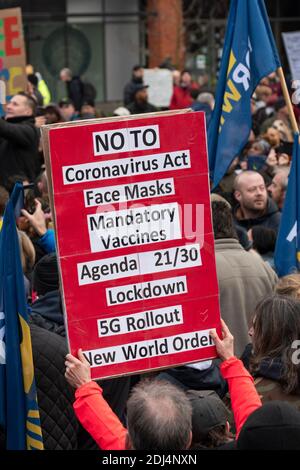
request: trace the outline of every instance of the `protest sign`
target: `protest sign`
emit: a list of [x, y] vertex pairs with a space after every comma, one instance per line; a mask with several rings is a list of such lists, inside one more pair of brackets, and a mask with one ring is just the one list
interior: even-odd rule
[[162, 108], [169, 107], [171, 99], [173, 92], [173, 83], [172, 72], [167, 69], [163, 69], [155, 68], [153, 69], [144, 69], [144, 83], [149, 86], [148, 91], [149, 102], [158, 108]]
[[92, 368], [92, 378], [110, 377], [204, 360], [215, 357], [215, 348], [209, 334], [210, 328], [219, 328], [220, 321], [210, 204], [204, 113], [177, 111], [119, 118], [101, 119], [45, 126], [41, 129], [52, 198], [52, 208], [55, 219], [57, 245], [70, 350], [74, 355], [81, 347]]
[[285, 47], [287, 56], [292, 77], [295, 80], [300, 80], [300, 60], [299, 56], [300, 46], [300, 31], [290, 32], [282, 33], [283, 40]]
[[[0, 91], [0, 104], [5, 104], [6, 100], [11, 98], [15, 94], [21, 91], [26, 91], [26, 82], [27, 82], [25, 70], [25, 51], [23, 35], [21, 9], [19, 8], [15, 8], [11, 9], [0, 10], [0, 82], [1, 86]], [[0, 110], [0, 115], [4, 113], [1, 108]]]

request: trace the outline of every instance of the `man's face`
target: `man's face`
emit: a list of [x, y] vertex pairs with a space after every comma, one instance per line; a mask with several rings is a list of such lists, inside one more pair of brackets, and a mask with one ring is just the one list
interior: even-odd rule
[[147, 102], [148, 100], [148, 93], [146, 88], [145, 88], [136, 92], [135, 96], [135, 100], [138, 102]]
[[14, 95], [6, 106], [6, 115], [5, 113], [6, 118], [18, 117], [23, 116], [31, 116], [32, 114], [32, 109], [28, 106], [26, 97], [21, 95]]
[[280, 175], [281, 174], [276, 174], [273, 178], [272, 182], [268, 188], [268, 190], [270, 193], [272, 198], [277, 205], [280, 205], [282, 201], [283, 194], [282, 185], [282, 179]]
[[139, 68], [139, 69], [133, 71], [133, 76], [138, 79], [143, 79], [144, 74], [144, 70], [143, 68]]
[[187, 72], [186, 72], [182, 74], [181, 81], [181, 85], [185, 87], [191, 86], [190, 85], [192, 80], [191, 75]]
[[69, 80], [69, 76], [64, 72], [60, 72], [60, 77], [61, 81], [65, 82]]
[[75, 112], [75, 109], [73, 105], [71, 104], [67, 105], [65, 105], [60, 108], [60, 111], [62, 116], [65, 121], [69, 121], [72, 117]]
[[86, 114], [91, 114], [89, 115], [95, 114], [95, 108], [93, 106], [86, 104], [84, 104], [81, 108], [81, 114], [85, 115]]
[[248, 152], [248, 155], [251, 156], [256, 156], [263, 155], [263, 149], [261, 145], [257, 142], [254, 142], [251, 146]]
[[257, 173], [258, 174], [253, 174], [245, 175], [240, 181], [239, 190], [235, 191], [235, 196], [240, 204], [242, 209], [246, 209], [251, 211], [258, 212], [264, 211], [266, 209], [268, 197], [265, 183], [261, 175]]
[[278, 130], [274, 128], [270, 127], [269, 129], [268, 127], [266, 134], [271, 145], [276, 147], [280, 145], [280, 134]]

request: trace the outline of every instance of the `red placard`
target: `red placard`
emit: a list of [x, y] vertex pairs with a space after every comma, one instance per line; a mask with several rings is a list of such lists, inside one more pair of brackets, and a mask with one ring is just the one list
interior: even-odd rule
[[204, 113], [184, 112], [161, 113], [104, 120], [97, 120], [48, 126], [43, 129], [43, 139], [48, 173], [51, 177], [53, 211], [55, 215], [58, 254], [70, 351], [75, 355], [80, 347], [91, 365], [93, 378], [105, 378], [205, 360], [217, 356], [208, 330], [221, 327], [211, 217]]

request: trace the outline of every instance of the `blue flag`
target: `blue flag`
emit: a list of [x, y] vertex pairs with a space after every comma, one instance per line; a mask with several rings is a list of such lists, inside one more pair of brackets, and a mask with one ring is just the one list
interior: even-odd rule
[[247, 143], [252, 124], [251, 109], [251, 97], [260, 80], [280, 67], [280, 62], [263, 0], [231, 0], [231, 3], [217, 88], [215, 106], [208, 130], [208, 148], [210, 172], [210, 176], [213, 183], [213, 188], [217, 186], [233, 160], [240, 152]]
[[8, 450], [43, 450], [42, 436], [35, 384], [30, 331], [28, 322], [23, 273], [21, 263], [19, 241], [15, 219], [15, 208], [20, 205], [20, 201], [23, 197], [23, 184], [17, 183], [5, 211], [2, 228], [0, 235], [0, 424], [6, 433], [6, 446]]
[[300, 183], [300, 164], [299, 160], [300, 156], [299, 139], [299, 134], [295, 134], [292, 161], [289, 177], [287, 190], [277, 239], [274, 258], [277, 274], [281, 277], [296, 272], [300, 269]]

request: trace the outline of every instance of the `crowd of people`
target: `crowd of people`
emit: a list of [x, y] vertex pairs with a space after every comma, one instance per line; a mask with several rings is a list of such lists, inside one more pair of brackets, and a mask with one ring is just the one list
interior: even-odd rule
[[[52, 103], [48, 88], [40, 74], [28, 68], [28, 89], [13, 96], [5, 108], [5, 116], [0, 122], [0, 230], [7, 201], [16, 181], [24, 182], [25, 207], [17, 221], [24, 278], [30, 321], [38, 397], [45, 449], [145, 449], [149, 450], [218, 449], [300, 449], [300, 355], [297, 351], [300, 334], [300, 274], [296, 273], [279, 279], [274, 264], [274, 252], [288, 181], [292, 152], [293, 137], [288, 113], [278, 78], [273, 73], [261, 81], [251, 100], [252, 128], [248, 142], [240, 155], [232, 155], [232, 163], [223, 179], [211, 195], [211, 204], [222, 323], [222, 338], [214, 330], [210, 333], [216, 345], [218, 359], [201, 363], [201, 367], [184, 366], [156, 372], [148, 376], [123, 377], [102, 381], [100, 385], [91, 380], [90, 367], [80, 349], [77, 357], [68, 354], [52, 217], [49, 200], [48, 184], [40, 138], [41, 125], [98, 117], [102, 115], [95, 107], [96, 91], [91, 84], [83, 82], [65, 67], [59, 77], [66, 85], [66, 97], [58, 103]], [[190, 108], [205, 112], [208, 125], [214, 106], [214, 95], [207, 85], [197, 83], [187, 70], [173, 70], [174, 87], [169, 110]], [[158, 111], [148, 100], [147, 86], [143, 80], [143, 66], [133, 67], [131, 80], [124, 88], [124, 102], [113, 113], [116, 117]], [[0, 430], [1, 446], [5, 448], [5, 431]], [[300, 122], [300, 108], [294, 106], [296, 118]]]

